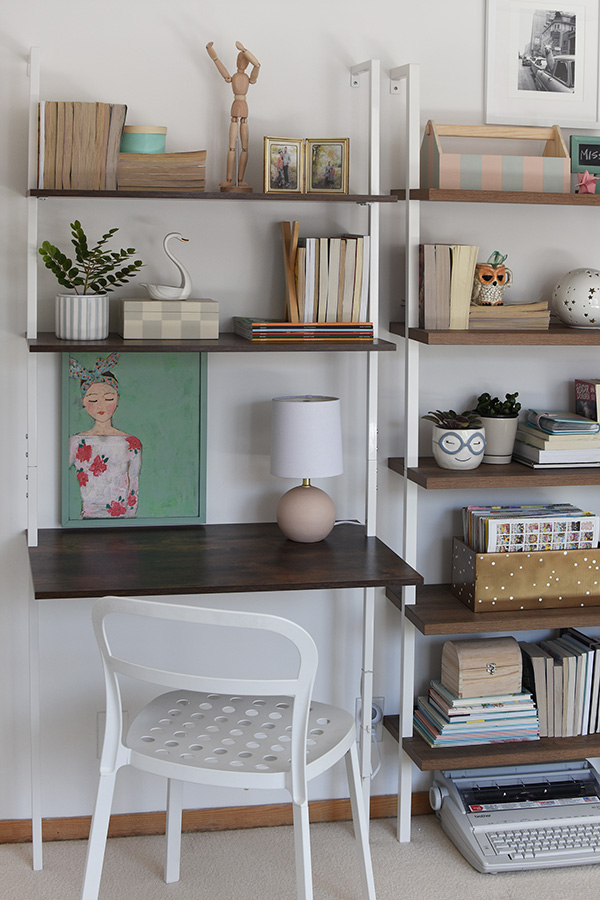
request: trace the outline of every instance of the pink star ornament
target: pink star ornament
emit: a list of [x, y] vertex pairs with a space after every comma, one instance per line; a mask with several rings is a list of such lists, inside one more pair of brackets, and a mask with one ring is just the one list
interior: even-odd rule
[[580, 194], [587, 193], [594, 194], [596, 190], [596, 184], [599, 176], [590, 175], [590, 174], [587, 170], [582, 174], [578, 174], [578, 191]]

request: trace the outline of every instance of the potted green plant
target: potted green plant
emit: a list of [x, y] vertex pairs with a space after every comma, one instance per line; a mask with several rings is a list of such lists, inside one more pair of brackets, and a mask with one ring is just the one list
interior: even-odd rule
[[518, 421], [518, 415], [521, 408], [521, 403], [517, 401], [518, 393], [506, 393], [504, 400], [484, 392], [478, 398], [474, 412], [480, 416], [486, 432], [486, 446], [483, 458], [483, 463], [494, 464], [505, 464], [511, 462]]
[[432, 438], [432, 450], [435, 461], [441, 468], [457, 470], [468, 470], [476, 468], [481, 463], [486, 443], [485, 431], [479, 416], [474, 410], [466, 410], [459, 414], [453, 410], [444, 411], [434, 410], [421, 417], [433, 423]]
[[105, 245], [119, 229], [112, 228], [97, 241], [96, 245], [91, 247], [80, 222], [76, 219], [71, 225], [72, 243], [75, 249], [75, 262], [48, 241], [44, 241], [38, 251], [47, 267], [55, 276], [60, 285], [69, 289], [75, 293], [61, 293], [56, 296], [56, 336], [61, 339], [72, 340], [97, 340], [107, 338], [109, 329], [109, 310], [108, 293], [136, 275], [143, 264], [141, 260], [128, 261], [137, 252], [132, 248], [110, 251]]

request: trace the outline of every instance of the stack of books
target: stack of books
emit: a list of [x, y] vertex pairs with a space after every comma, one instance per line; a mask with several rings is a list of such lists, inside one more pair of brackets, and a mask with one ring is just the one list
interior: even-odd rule
[[495, 306], [470, 305], [468, 329], [483, 330], [489, 329], [498, 330], [547, 330], [550, 322], [550, 312], [549, 305], [545, 300], [523, 304], [512, 303]]
[[170, 153], [120, 153], [118, 157], [117, 186], [119, 190], [136, 191], [205, 192], [206, 184], [206, 150], [198, 150]]
[[313, 341], [373, 341], [373, 324], [368, 322], [362, 323], [320, 323], [316, 322], [308, 323], [296, 323], [267, 319], [235, 316], [233, 320], [235, 333], [248, 340], [255, 341], [299, 342], [308, 340]]
[[465, 330], [469, 328], [469, 314], [475, 267], [479, 250], [478, 246], [449, 244], [421, 244], [419, 248], [419, 271], [420, 275], [419, 296], [419, 326], [431, 330]]
[[597, 547], [600, 534], [600, 520], [598, 516], [567, 503], [562, 504], [474, 507], [464, 507], [462, 511], [464, 542], [476, 552], [507, 552], [582, 549], [593, 549]]
[[448, 747], [505, 742], [539, 740], [539, 724], [538, 713], [532, 695], [529, 691], [493, 696], [465, 698], [459, 699], [439, 682], [434, 680], [430, 684], [427, 697], [418, 697], [413, 719], [414, 729], [430, 747]]
[[529, 409], [527, 422], [519, 424], [513, 451], [513, 458], [517, 461], [535, 468], [572, 467], [600, 466], [600, 424], [576, 414], [565, 412], [552, 412], [538, 413]]
[[539, 713], [541, 737], [566, 737], [600, 732], [600, 640], [590, 637], [576, 629], [569, 628], [562, 631], [559, 638], [534, 643], [520, 642], [523, 664], [523, 684], [534, 696]]
[[370, 261], [370, 237], [366, 235], [347, 235], [338, 237], [299, 238], [293, 268], [295, 283], [295, 301], [297, 305], [297, 318], [299, 322], [357, 323], [366, 321], [368, 313], [368, 292]]
[[38, 108], [38, 188], [64, 190], [115, 190], [117, 185], [117, 167], [120, 145], [127, 108], [124, 104], [65, 101], [41, 101]]

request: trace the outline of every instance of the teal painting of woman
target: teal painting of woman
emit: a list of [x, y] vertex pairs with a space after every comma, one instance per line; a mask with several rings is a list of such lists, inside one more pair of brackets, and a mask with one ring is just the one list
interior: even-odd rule
[[104, 359], [98, 358], [93, 368], [89, 370], [73, 357], [69, 361], [69, 375], [79, 381], [83, 407], [94, 422], [89, 429], [71, 436], [69, 443], [69, 465], [74, 466], [81, 494], [82, 518], [87, 519], [109, 518], [131, 518], [137, 515], [139, 488], [139, 479], [142, 463], [142, 445], [139, 438], [115, 427], [112, 422], [119, 400], [118, 380], [113, 371], [119, 360], [119, 354], [115, 353]]
[[102, 357], [87, 351], [73, 355], [63, 354], [63, 445], [62, 524], [73, 527], [135, 526], [166, 524], [198, 524], [205, 522], [206, 472], [206, 355], [190, 352], [111, 353]]

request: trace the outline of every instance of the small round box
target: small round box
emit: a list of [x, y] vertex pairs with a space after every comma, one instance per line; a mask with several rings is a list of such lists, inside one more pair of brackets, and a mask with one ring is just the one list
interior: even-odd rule
[[120, 146], [120, 152], [125, 153], [143, 153], [152, 154], [165, 152], [167, 128], [162, 126], [126, 126], [124, 128]]

